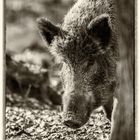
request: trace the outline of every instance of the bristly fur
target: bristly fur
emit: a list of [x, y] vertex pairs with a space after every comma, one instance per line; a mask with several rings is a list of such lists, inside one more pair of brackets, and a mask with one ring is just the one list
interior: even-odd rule
[[[60, 37], [56, 37], [57, 39], [53, 42], [52, 47], [53, 45], [52, 49], [58, 54], [66, 56], [66, 54], [73, 54], [74, 58], [77, 55], [72, 53], [77, 53], [79, 60], [81, 56], [82, 57], [90, 55], [90, 57], [106, 53], [111, 49], [112, 54], [114, 59], [117, 59], [118, 57], [117, 37], [117, 26], [115, 8], [113, 2], [114, 1], [102, 0], [78, 0], [76, 4], [72, 7], [64, 19], [64, 23], [62, 25], [62, 29], [67, 32], [67, 34], [65, 39], [61, 39]], [[100, 43], [98, 42], [90, 36], [89, 35], [87, 31], [87, 27], [90, 21], [93, 19], [97, 17], [102, 14], [109, 14], [110, 18], [110, 27], [112, 31], [112, 35], [111, 42], [108, 47], [102, 48], [101, 47]], [[80, 61], [75, 58], [72, 59], [79, 61], [78, 62]], [[56, 48], [54, 47], [55, 45], [56, 43]]]
[[[64, 111], [66, 114], [70, 112], [76, 113], [71, 109], [77, 110], [76, 115], [83, 117], [81, 110], [85, 113], [88, 109], [88, 114], [90, 114], [92, 110], [101, 105], [104, 106], [110, 119], [111, 115], [113, 103], [113, 96], [117, 82], [117, 75], [116, 70], [118, 58], [119, 58], [118, 53], [117, 30], [117, 24], [116, 15], [115, 4], [113, 0], [78, 0], [70, 10], [64, 19], [61, 29], [61, 35], [64, 31], [65, 33], [63, 37], [58, 35], [58, 33], [53, 34], [49, 29], [49, 35], [54, 35], [49, 47], [49, 49], [56, 58], [61, 60], [60, 61], [63, 65], [61, 75], [64, 87], [64, 98], [63, 103], [64, 107]], [[82, 104], [81, 107], [76, 104]], [[84, 120], [88, 119], [85, 116]], [[48, 26], [44, 29], [49, 28]], [[80, 112], [82, 114], [77, 114]], [[47, 36], [44, 37], [47, 39]]]

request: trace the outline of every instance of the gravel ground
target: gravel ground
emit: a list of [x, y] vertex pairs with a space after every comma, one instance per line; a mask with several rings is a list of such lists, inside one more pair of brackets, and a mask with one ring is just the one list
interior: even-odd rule
[[103, 111], [97, 112], [99, 113], [92, 114], [88, 122], [82, 127], [78, 129], [74, 130], [71, 129], [67, 127], [62, 124], [62, 112], [60, 111], [60, 107], [54, 107], [53, 109], [46, 105], [41, 103], [35, 99], [31, 98], [26, 99], [26, 101], [20, 96], [16, 94], [7, 94], [6, 103], [6, 140], [100, 140], [105, 139], [103, 140], [108, 140], [110, 131], [110, 122], [107, 120]]

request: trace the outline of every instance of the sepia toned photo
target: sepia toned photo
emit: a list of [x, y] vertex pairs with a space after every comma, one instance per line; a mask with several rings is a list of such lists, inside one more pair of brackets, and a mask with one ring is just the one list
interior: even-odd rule
[[135, 51], [135, 0], [5, 0], [4, 14], [5, 32], [5, 105], [5, 139], [8, 140], [135, 140]]

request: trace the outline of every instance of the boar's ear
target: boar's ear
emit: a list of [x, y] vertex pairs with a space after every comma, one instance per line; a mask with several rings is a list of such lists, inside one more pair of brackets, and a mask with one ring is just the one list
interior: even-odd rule
[[102, 43], [102, 45], [107, 45], [109, 42], [111, 35], [110, 19], [108, 14], [103, 14], [95, 18], [89, 23], [88, 27], [87, 27], [90, 34], [96, 39]]
[[52, 41], [55, 35], [56, 36], [63, 36], [63, 32], [62, 32], [61, 28], [60, 28], [57, 26], [56, 26], [50, 22], [47, 18], [41, 17], [43, 18], [38, 18], [37, 21], [39, 30], [44, 40], [48, 42], [46, 43], [50, 44]]

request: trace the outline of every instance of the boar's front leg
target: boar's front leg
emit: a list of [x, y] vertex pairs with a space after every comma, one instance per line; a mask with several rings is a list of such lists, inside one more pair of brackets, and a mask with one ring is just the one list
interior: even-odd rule
[[104, 109], [106, 113], [108, 119], [111, 121], [112, 112], [113, 108], [113, 98], [112, 96], [106, 105], [104, 105]]

